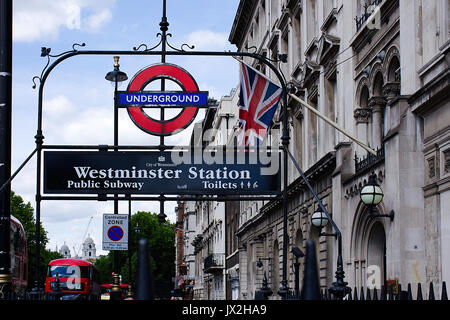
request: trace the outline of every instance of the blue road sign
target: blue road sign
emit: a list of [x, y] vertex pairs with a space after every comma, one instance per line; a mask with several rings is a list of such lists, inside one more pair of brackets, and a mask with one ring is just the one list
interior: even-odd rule
[[124, 233], [121, 227], [117, 226], [113, 226], [108, 229], [108, 233], [107, 233], [110, 240], [114, 241], [118, 241], [121, 240], [124, 234]]

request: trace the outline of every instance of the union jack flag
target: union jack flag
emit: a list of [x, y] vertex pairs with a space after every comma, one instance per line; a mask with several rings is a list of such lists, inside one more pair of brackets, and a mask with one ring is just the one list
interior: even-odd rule
[[282, 88], [272, 82], [266, 77], [244, 63], [240, 61], [240, 85], [239, 108], [239, 117], [238, 144], [242, 146], [256, 146], [263, 142], [276, 110], [281, 96]]

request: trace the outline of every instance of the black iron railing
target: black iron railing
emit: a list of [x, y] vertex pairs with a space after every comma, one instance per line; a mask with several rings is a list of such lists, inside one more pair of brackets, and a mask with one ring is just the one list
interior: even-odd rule
[[219, 270], [223, 269], [225, 264], [225, 255], [223, 254], [218, 253], [214, 253], [209, 255], [204, 259], [204, 272], [210, 273]]
[[381, 148], [377, 148], [377, 155], [374, 155], [370, 153], [367, 153], [367, 155], [361, 158], [360, 157], [359, 159], [355, 152], [355, 156], [354, 160], [355, 164], [355, 173], [357, 174], [377, 164], [385, 159], [385, 151], [384, 144]]
[[[428, 288], [424, 292], [422, 289], [422, 284], [418, 282], [416, 291], [412, 289], [412, 285], [408, 283], [406, 290], [402, 290], [402, 287], [399, 283], [397, 287], [390, 286], [388, 290], [383, 286], [378, 289], [360, 288], [359, 290], [355, 287], [352, 293], [348, 295], [343, 299], [347, 300], [362, 301], [370, 300], [374, 301], [383, 300], [413, 300], [417, 301], [426, 300], [448, 300], [446, 284], [443, 280], [440, 294], [436, 294], [433, 283], [430, 281]], [[331, 300], [330, 294], [323, 289], [321, 292], [321, 300]]]

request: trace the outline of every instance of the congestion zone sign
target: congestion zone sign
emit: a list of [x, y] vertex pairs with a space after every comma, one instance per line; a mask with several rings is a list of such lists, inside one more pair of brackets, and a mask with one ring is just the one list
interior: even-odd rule
[[103, 214], [103, 235], [102, 250], [128, 250], [128, 214]]

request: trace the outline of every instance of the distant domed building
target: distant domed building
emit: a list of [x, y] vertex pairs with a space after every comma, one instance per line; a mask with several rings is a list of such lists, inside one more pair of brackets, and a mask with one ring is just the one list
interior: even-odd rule
[[96, 252], [96, 246], [93, 239], [92, 239], [89, 234], [88, 236], [84, 241], [82, 245], [82, 253], [81, 251], [82, 256], [81, 259], [86, 260], [95, 260], [97, 259]]
[[71, 258], [71, 255], [69, 247], [68, 247], [65, 242], [58, 252], [64, 257], [62, 258]]
[[74, 256], [71, 255], [71, 252], [69, 248], [65, 242], [64, 243], [59, 250], [56, 247], [56, 251], [60, 253], [63, 257], [64, 258], [72, 258], [86, 260], [92, 262], [93, 262], [98, 258], [96, 254], [96, 246], [94, 240], [88, 234], [88, 236], [83, 242], [81, 246], [81, 252], [74, 247]]

